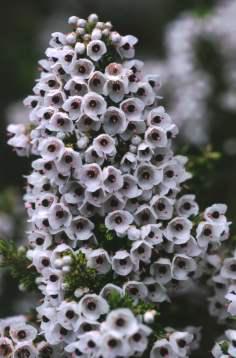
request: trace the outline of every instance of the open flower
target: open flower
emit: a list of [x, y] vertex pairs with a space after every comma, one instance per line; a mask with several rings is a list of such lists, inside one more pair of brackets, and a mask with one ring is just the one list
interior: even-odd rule
[[83, 99], [83, 110], [88, 116], [99, 115], [104, 114], [106, 110], [106, 106], [107, 106], [105, 101], [104, 98], [95, 92], [90, 92], [86, 94]]
[[109, 306], [106, 300], [100, 296], [99, 296], [95, 294], [87, 294], [79, 301], [78, 308], [78, 312], [86, 318], [95, 321], [102, 315], [107, 313], [109, 309]]
[[126, 335], [131, 335], [135, 333], [138, 329], [138, 323], [135, 317], [131, 311], [128, 309], [125, 308], [121, 309], [117, 309], [110, 312], [107, 317], [105, 327], [107, 331], [109, 331], [116, 332], [120, 337], [124, 337]]
[[108, 229], [110, 230], [114, 230], [118, 233], [122, 233], [121, 234], [127, 231], [129, 227], [133, 220], [133, 216], [128, 212], [123, 210], [116, 210], [106, 216], [105, 220], [105, 224]]
[[93, 40], [88, 44], [87, 49], [87, 53], [88, 57], [90, 57], [93, 61], [97, 61], [101, 59], [101, 58], [107, 51], [106, 46], [104, 42], [100, 40]]

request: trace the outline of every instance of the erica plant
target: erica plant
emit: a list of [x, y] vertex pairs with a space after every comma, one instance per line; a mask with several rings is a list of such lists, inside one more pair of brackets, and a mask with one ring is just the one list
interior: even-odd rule
[[[199, 345], [200, 328], [191, 327], [165, 328], [161, 322], [161, 306], [163, 302], [175, 302], [175, 296], [203, 283], [216, 287], [215, 294], [210, 300], [210, 312], [219, 317], [226, 317], [224, 291], [236, 276], [235, 259], [225, 259], [220, 245], [228, 238], [229, 224], [225, 216], [226, 205], [216, 203], [200, 214], [194, 195], [187, 192], [184, 184], [191, 176], [185, 169], [187, 158], [173, 154], [171, 143], [179, 131], [159, 101], [160, 76], [143, 74], [143, 62], [134, 59], [137, 38], [131, 35], [123, 36], [113, 30], [110, 22], [100, 22], [96, 14], [92, 14], [86, 20], [73, 16], [68, 19], [73, 30], [67, 34], [53, 32], [45, 59], [39, 61], [40, 75], [33, 88], [33, 95], [28, 96], [23, 103], [30, 108], [29, 123], [8, 125], [9, 143], [19, 155], [33, 155], [32, 171], [27, 177], [27, 186], [24, 198], [30, 224], [27, 248], [18, 250], [5, 241], [0, 248], [3, 258], [15, 255], [13, 266], [20, 263], [18, 274], [21, 289], [36, 289], [41, 299], [35, 312], [29, 316], [9, 318], [0, 322], [0, 357], [88, 357], [95, 358], [130, 357], [188, 357]], [[225, 285], [219, 295], [217, 283]], [[222, 346], [229, 348], [231, 344], [224, 341]], [[220, 351], [220, 343], [213, 349]]]

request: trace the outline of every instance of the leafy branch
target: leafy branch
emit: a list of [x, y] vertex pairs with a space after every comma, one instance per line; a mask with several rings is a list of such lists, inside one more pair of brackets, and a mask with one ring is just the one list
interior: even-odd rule
[[36, 280], [38, 274], [34, 268], [30, 266], [31, 262], [27, 259], [26, 254], [26, 249], [23, 247], [18, 248], [14, 241], [10, 240], [0, 240], [0, 266], [8, 271], [9, 271], [10, 275], [19, 282], [19, 284], [23, 286], [25, 290], [29, 291], [33, 291], [37, 289]]

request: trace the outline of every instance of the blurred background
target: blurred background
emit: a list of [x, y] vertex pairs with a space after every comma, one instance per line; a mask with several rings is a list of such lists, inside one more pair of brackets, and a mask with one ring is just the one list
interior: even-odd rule
[[[148, 0], [144, 1], [130, 0], [65, 0], [14, 0], [5, 3], [0, 15], [1, 70], [0, 104], [0, 171], [0, 235], [16, 239], [20, 242], [24, 241], [25, 230], [23, 205], [20, 198], [23, 190], [24, 180], [23, 176], [29, 172], [30, 167], [28, 159], [18, 157], [6, 144], [6, 124], [13, 122], [18, 123], [28, 121], [21, 100], [30, 93], [37, 73], [37, 61], [43, 57], [51, 32], [67, 30], [66, 19], [71, 15], [86, 17], [93, 12], [97, 13], [103, 21], [111, 20], [115, 28], [123, 34], [131, 33], [139, 38], [136, 57], [145, 61], [147, 72], [160, 74], [163, 84], [160, 94], [164, 97], [162, 101], [180, 127], [180, 135], [175, 144], [177, 152], [191, 155], [193, 171], [197, 173], [192, 183], [193, 189], [199, 196], [198, 200], [203, 207], [213, 202], [225, 202], [229, 207], [229, 217], [236, 220], [236, 159], [236, 21], [236, 0], [219, 1], [213, 0]], [[16, 304], [15, 297], [24, 297], [14, 289], [14, 282], [10, 283], [2, 278], [0, 293], [1, 302], [8, 305], [0, 305], [0, 316], [13, 312], [20, 312], [20, 306]], [[199, 313], [196, 324], [201, 325], [206, 312], [204, 306], [194, 302]], [[184, 324], [192, 323], [191, 310], [187, 309], [185, 314], [177, 318]], [[212, 343], [208, 334], [205, 340], [206, 353]], [[214, 320], [207, 320], [207, 329], [214, 329]], [[170, 315], [168, 325], [172, 323]], [[201, 357], [210, 356], [201, 353]]]

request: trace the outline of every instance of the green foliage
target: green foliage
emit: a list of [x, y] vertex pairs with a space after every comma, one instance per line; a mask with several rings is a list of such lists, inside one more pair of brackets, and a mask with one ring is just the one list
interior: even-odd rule
[[[156, 310], [156, 305], [155, 305], [151, 303], [147, 303], [141, 300], [138, 301], [138, 303], [135, 303], [131, 296], [130, 296], [126, 294], [122, 296], [117, 292], [112, 291], [107, 297], [107, 300], [110, 306], [111, 310], [119, 308], [128, 308], [133, 312], [135, 316], [143, 315], [146, 311], [153, 310], [157, 311]], [[159, 313], [157, 313], [157, 316], [159, 316]]]
[[223, 354], [227, 354], [228, 353], [229, 343], [226, 341], [224, 341], [220, 343], [220, 346]]
[[86, 288], [90, 291], [94, 293], [99, 293], [102, 288], [109, 282], [118, 283], [120, 282], [120, 279], [115, 279], [111, 271], [106, 274], [99, 274], [95, 269], [87, 267], [87, 261], [85, 256], [80, 250], [75, 254], [71, 254], [72, 260], [71, 269], [69, 273], [65, 274], [64, 278], [65, 288], [65, 294], [66, 298], [75, 299], [74, 293], [77, 289], [81, 288], [82, 289]]
[[204, 6], [202, 5], [200, 6], [195, 8], [192, 13], [193, 13], [193, 15], [197, 17], [202, 18], [206, 17], [211, 14], [211, 10], [208, 6]]
[[[210, 145], [202, 149], [198, 149], [192, 150], [190, 147], [186, 146], [182, 149], [181, 154], [188, 156], [188, 160], [186, 169], [192, 174], [191, 185], [191, 191], [195, 193], [196, 195], [200, 197], [204, 195], [204, 191], [208, 190], [211, 186], [214, 180], [213, 174], [217, 169], [217, 167], [222, 157], [221, 153], [213, 150]], [[189, 188], [186, 186], [185, 184], [185, 188]]]
[[12, 277], [17, 280], [20, 285], [22, 285], [25, 290], [30, 291], [36, 290], [37, 286], [35, 281], [38, 275], [35, 269], [31, 266], [31, 262], [27, 259], [26, 254], [26, 249], [22, 247], [18, 249], [14, 241], [6, 240], [0, 240], [0, 267], [1, 267], [9, 271]]
[[149, 324], [149, 325], [152, 330], [152, 332], [149, 338], [149, 342], [148, 347], [142, 357], [145, 358], [150, 358], [150, 352], [151, 348], [156, 340], [161, 338], [165, 335], [161, 324], [159, 319], [160, 315], [159, 311], [157, 311], [157, 306], [152, 303], [148, 303], [142, 300], [135, 302], [134, 301], [131, 296], [127, 295], [122, 296], [118, 294], [120, 293], [115, 292], [111, 292], [107, 299], [111, 310], [119, 308], [128, 308], [133, 312], [136, 317], [142, 316], [148, 311], [155, 311], [156, 313], [153, 323]]
[[108, 230], [104, 224], [99, 223], [99, 220], [96, 220], [95, 227], [95, 234], [99, 244], [100, 245], [98, 246], [103, 248], [109, 252], [116, 252], [117, 250], [124, 249], [129, 249], [131, 245], [130, 239], [129, 241], [126, 237], [119, 237], [114, 233], [116, 232]]
[[1, 192], [0, 201], [0, 212], [8, 213], [12, 213], [15, 207], [17, 194], [16, 190], [15, 190], [12, 188], [8, 188]]

